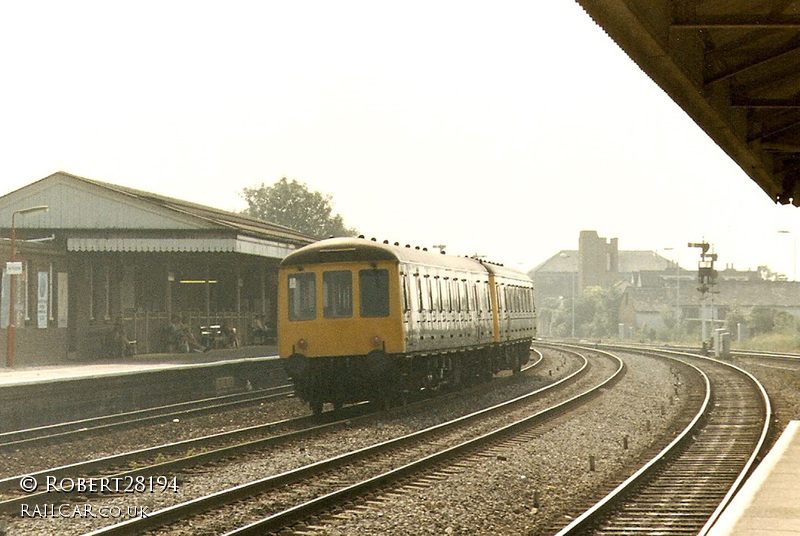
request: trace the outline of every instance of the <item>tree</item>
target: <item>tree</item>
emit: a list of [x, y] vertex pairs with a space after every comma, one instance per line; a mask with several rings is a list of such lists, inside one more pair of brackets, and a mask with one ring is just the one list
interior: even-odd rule
[[595, 286], [585, 288], [579, 297], [576, 313], [577, 317], [576, 321], [580, 326], [580, 332], [583, 336], [592, 337], [613, 337], [618, 333], [619, 311], [621, 296], [613, 289], [605, 289]]
[[762, 280], [771, 281], [787, 281], [788, 277], [784, 274], [772, 271], [768, 266], [764, 265], [758, 267], [758, 271], [760, 276]]
[[342, 216], [338, 214], [332, 215], [331, 196], [310, 191], [305, 183], [301, 183], [294, 179], [290, 182], [284, 177], [273, 185], [268, 186], [263, 183], [258, 187], [243, 188], [241, 195], [249, 205], [244, 213], [252, 217], [282, 225], [311, 236], [322, 238], [333, 236], [353, 236], [357, 234], [357, 230], [345, 226]]
[[618, 334], [619, 312], [621, 296], [612, 289], [605, 289], [593, 286], [585, 289], [575, 297], [574, 311], [570, 295], [560, 298], [549, 298], [539, 305], [538, 312], [541, 319], [541, 324], [548, 335], [564, 337], [570, 337], [573, 332], [572, 326], [574, 321], [574, 334], [578, 337], [614, 337]]

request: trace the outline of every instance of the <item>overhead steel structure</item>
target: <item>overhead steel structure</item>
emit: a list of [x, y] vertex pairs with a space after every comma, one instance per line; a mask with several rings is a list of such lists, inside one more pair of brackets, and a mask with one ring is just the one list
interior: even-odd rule
[[777, 203], [800, 206], [800, 0], [576, 0], [619, 46]]

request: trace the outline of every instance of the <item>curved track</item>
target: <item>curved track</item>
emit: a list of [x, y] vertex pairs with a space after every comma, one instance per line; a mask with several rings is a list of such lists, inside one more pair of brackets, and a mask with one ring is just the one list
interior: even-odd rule
[[[401, 480], [450, 462], [452, 458], [485, 445], [504, 440], [542, 422], [546, 418], [597, 394], [622, 374], [625, 368], [619, 361], [617, 366], [604, 365], [604, 372], [584, 378], [571, 389], [581, 389], [582, 395], [561, 398], [558, 408], [542, 411], [531, 417], [525, 406], [538, 395], [554, 386], [574, 382], [591, 368], [584, 366], [579, 374], [524, 396], [430, 428], [277, 475], [269, 477], [155, 512], [148, 518], [128, 521], [91, 533], [95, 535], [137, 534], [161, 525], [178, 522], [212, 510], [227, 519], [224, 508], [236, 502], [249, 501], [254, 504], [253, 510], [262, 511], [267, 503], [285, 503], [289, 497], [314, 497], [300, 500], [288, 508], [274, 512], [266, 518], [250, 522], [247, 526], [235, 530], [230, 534], [261, 534], [287, 527], [332, 506], [344, 504], [356, 497], [372, 493], [378, 488], [394, 485]], [[527, 417], [497, 427], [490, 419], [508, 420], [509, 412], [522, 411]], [[455, 437], [471, 435], [473, 439], [454, 441]], [[490, 432], [481, 433], [480, 426], [492, 428]], [[367, 476], [355, 480], [353, 473]], [[591, 383], [591, 388], [586, 389], [586, 382]]]
[[585, 534], [620, 535], [638, 534], [687, 535], [705, 534], [739, 488], [763, 448], [770, 421], [771, 407], [766, 391], [752, 375], [730, 364], [696, 355], [674, 352], [652, 352], [658, 355], [669, 355], [700, 370], [706, 378], [707, 390], [705, 402], [693, 421], [672, 443], [624, 483], [561, 531], [558, 536]]

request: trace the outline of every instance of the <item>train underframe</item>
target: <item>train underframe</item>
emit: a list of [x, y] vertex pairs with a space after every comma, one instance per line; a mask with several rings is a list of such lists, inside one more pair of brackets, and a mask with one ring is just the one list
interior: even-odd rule
[[345, 404], [366, 401], [376, 401], [386, 406], [403, 403], [422, 393], [433, 393], [443, 390], [454, 390], [490, 379], [496, 373], [503, 370], [519, 371], [529, 360], [531, 339], [527, 339], [483, 347], [454, 350], [439, 353], [394, 355], [376, 351], [366, 355], [310, 358], [297, 354], [284, 359], [284, 368], [294, 384], [297, 396], [309, 403], [313, 413], [320, 414], [325, 403], [331, 403], [336, 410]]

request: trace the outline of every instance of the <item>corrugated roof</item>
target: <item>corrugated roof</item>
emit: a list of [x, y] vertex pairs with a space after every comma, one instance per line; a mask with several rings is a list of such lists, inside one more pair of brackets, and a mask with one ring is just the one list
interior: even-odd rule
[[10, 220], [11, 211], [33, 204], [47, 204], [51, 206], [51, 212], [31, 219], [20, 219], [17, 223], [19, 228], [26, 227], [56, 230], [115, 231], [133, 231], [140, 233], [147, 230], [164, 231], [198, 231], [205, 234], [222, 231], [226, 236], [246, 235], [260, 240], [277, 241], [293, 245], [303, 245], [315, 242], [315, 238], [281, 225], [256, 219], [248, 216], [136, 189], [78, 176], [63, 172], [57, 172], [47, 177], [0, 197], [0, 213], [9, 215], [3, 221]]
[[260, 234], [268, 233], [271, 237], [278, 237], [307, 243], [314, 242], [316, 238], [305, 235], [288, 227], [254, 218], [248, 216], [219, 209], [149, 192], [96, 180], [59, 172], [62, 175], [132, 197], [145, 202], [158, 205], [164, 208], [203, 219], [221, 226], [251, 233]]

